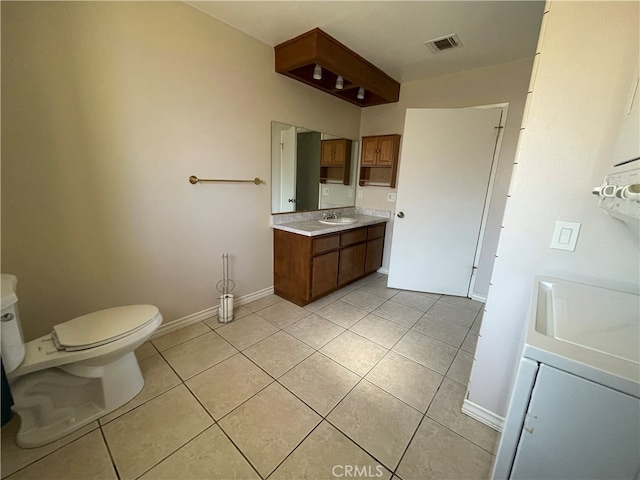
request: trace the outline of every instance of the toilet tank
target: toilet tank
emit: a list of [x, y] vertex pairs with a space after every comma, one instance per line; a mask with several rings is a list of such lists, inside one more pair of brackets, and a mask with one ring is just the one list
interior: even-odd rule
[[0, 326], [0, 353], [5, 371], [8, 374], [17, 368], [23, 361], [25, 354], [25, 350], [17, 305], [18, 299], [16, 294], [17, 278], [13, 275], [5, 274], [1, 274], [1, 303]]

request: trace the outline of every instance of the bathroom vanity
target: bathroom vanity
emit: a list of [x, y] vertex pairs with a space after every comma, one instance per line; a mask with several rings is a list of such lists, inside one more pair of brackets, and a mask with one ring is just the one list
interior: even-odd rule
[[298, 305], [303, 306], [324, 296], [341, 287], [376, 271], [382, 264], [385, 231], [388, 218], [365, 215], [353, 215], [355, 222], [351, 224], [340, 224], [340, 219], [336, 219], [336, 224], [327, 224], [315, 219], [273, 225], [274, 231], [274, 293]]

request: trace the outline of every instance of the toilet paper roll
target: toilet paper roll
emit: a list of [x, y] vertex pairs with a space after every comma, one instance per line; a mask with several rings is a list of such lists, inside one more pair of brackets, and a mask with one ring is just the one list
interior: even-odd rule
[[220, 305], [218, 311], [218, 321], [222, 323], [230, 322], [233, 318], [233, 300], [234, 296], [231, 294], [225, 294], [220, 297]]
[[3, 311], [0, 320], [0, 351], [6, 373], [9, 374], [21, 364], [24, 358], [25, 350], [21, 328], [17, 314], [10, 312]]

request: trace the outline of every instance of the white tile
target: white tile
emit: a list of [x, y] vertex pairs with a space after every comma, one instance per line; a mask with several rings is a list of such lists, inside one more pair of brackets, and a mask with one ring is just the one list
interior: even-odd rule
[[345, 331], [344, 328], [316, 314], [312, 314], [286, 327], [285, 331], [302, 341], [314, 349], [319, 349], [333, 339]]
[[444, 375], [453, 361], [457, 352], [456, 348], [415, 331], [411, 329], [393, 348], [394, 351], [402, 355], [435, 371]]
[[471, 327], [478, 312], [438, 300], [428, 311], [428, 314], [438, 318], [456, 323], [465, 327]]
[[476, 445], [430, 419], [425, 416], [397, 470], [398, 475], [404, 480], [480, 479], [485, 479], [489, 477], [493, 456]]
[[359, 376], [320, 353], [315, 353], [309, 357], [281, 377], [278, 381], [321, 415], [326, 416], [338, 403], [356, 384], [360, 380]]
[[389, 470], [394, 470], [406, 448], [422, 417], [422, 414], [364, 379], [347, 396], [328, 416], [327, 420], [334, 425], [374, 457], [381, 461]]
[[13, 480], [70, 479], [84, 480], [85, 479], [114, 480], [118, 479], [102, 436], [98, 429], [74, 441], [9, 477]]
[[183, 380], [187, 379], [195, 375], [237, 353], [237, 350], [228, 343], [214, 331], [210, 332], [183, 343], [164, 351], [162, 355]]
[[411, 328], [423, 314], [423, 312], [392, 301], [394, 300], [390, 300], [385, 303], [373, 311], [374, 314], [397, 323], [407, 328]]
[[406, 333], [408, 329], [394, 322], [385, 319], [374, 314], [370, 314], [351, 327], [350, 330], [364, 337], [381, 345], [386, 348], [390, 348]]
[[386, 353], [387, 349], [350, 331], [346, 331], [335, 339], [320, 349], [321, 352], [340, 364], [361, 376], [366, 375], [371, 369]]
[[229, 414], [220, 421], [219, 425], [263, 477], [268, 476], [318, 424], [323, 419], [278, 383], [273, 383]]
[[263, 319], [255, 314], [251, 314], [243, 318], [235, 320], [214, 331], [239, 350], [243, 350], [280, 330], [279, 328]]
[[437, 318], [428, 314], [424, 314], [412, 328], [412, 329], [453, 346], [459, 348], [463, 342], [469, 330], [469, 328], [455, 323]]
[[242, 351], [246, 356], [268, 373], [275, 378], [277, 378], [292, 368], [314, 352], [314, 350], [299, 340], [283, 331], [281, 331]]
[[[359, 472], [364, 472], [364, 476], [382, 480], [390, 478], [391, 474], [387, 469], [335, 428], [324, 420], [282, 464], [269, 478], [269, 480], [312, 480], [346, 478], [353, 478], [355, 465], [359, 468]], [[360, 474], [356, 478], [363, 478]]]
[[212, 416], [217, 421], [255, 394], [271, 383], [273, 379], [242, 354], [237, 354], [186, 381], [187, 386]]
[[368, 313], [368, 312], [340, 300], [338, 300], [317, 311], [317, 314], [345, 328], [349, 328], [359, 320], [365, 317]]
[[356, 307], [370, 312], [374, 310], [384, 303], [386, 299], [367, 292], [363, 288], [352, 291], [340, 299], [342, 301], [348, 303]]
[[394, 352], [390, 351], [364, 378], [398, 398], [422, 413], [426, 412], [442, 381], [443, 376], [430, 369]]
[[214, 425], [172, 454], [141, 477], [140, 480], [170, 480], [179, 479], [200, 480], [223, 479], [261, 479], [258, 475], [235, 447], [222, 432], [217, 425]]

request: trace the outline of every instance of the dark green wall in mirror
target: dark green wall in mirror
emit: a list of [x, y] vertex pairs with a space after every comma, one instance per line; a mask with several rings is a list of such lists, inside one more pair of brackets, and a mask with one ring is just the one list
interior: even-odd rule
[[271, 176], [272, 194], [272, 213], [298, 212], [330, 208], [350, 207], [355, 205], [356, 188], [355, 175], [358, 162], [359, 142], [353, 141], [350, 178], [349, 185], [334, 183], [320, 183], [321, 140], [342, 138], [337, 136], [279, 122], [271, 123], [271, 156], [272, 172]]

